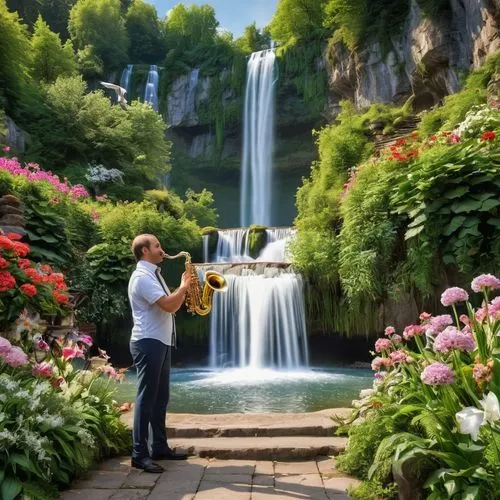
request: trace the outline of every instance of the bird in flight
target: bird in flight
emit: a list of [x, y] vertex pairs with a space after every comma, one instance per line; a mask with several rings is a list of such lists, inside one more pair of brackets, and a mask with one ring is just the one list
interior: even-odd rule
[[117, 95], [117, 102], [124, 108], [126, 108], [127, 102], [125, 95], [127, 91], [122, 87], [118, 85], [112, 83], [106, 82], [102, 82], [101, 80], [100, 84], [105, 87], [109, 89], [111, 89], [115, 91]]

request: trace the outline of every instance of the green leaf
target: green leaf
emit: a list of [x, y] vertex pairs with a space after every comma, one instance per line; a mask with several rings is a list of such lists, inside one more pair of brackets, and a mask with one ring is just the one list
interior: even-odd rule
[[455, 188], [448, 191], [444, 193], [444, 197], [448, 199], [452, 199], [461, 197], [470, 190], [468, 186], [459, 186]]
[[423, 213], [422, 213], [411, 222], [408, 226], [408, 228], [414, 227], [419, 225], [426, 221], [427, 220], [427, 216]]
[[471, 194], [470, 196], [475, 199], [483, 202], [488, 199], [496, 195], [493, 193], [480, 193], [478, 194]]
[[13, 500], [21, 493], [22, 489], [22, 483], [16, 479], [7, 476], [4, 480], [1, 485], [0, 491], [2, 500]]
[[484, 201], [481, 208], [480, 207], [480, 211], [489, 211], [496, 207], [500, 205], [500, 200], [496, 199], [489, 199], [485, 201]]
[[492, 225], [500, 229], [500, 218], [491, 218], [487, 221], [487, 225], [488, 224]]
[[454, 216], [452, 220], [450, 222], [444, 229], [442, 234], [446, 236], [449, 236], [459, 228], [461, 227], [464, 222], [467, 218], [466, 216]]
[[450, 265], [455, 264], [456, 261], [454, 256], [450, 254], [445, 254], [442, 259], [445, 264]]
[[467, 198], [464, 200], [457, 201], [451, 206], [451, 210], [455, 213], [460, 213], [473, 211], [478, 210], [483, 206], [483, 202], [471, 198]]
[[414, 227], [408, 230], [405, 234], [405, 240], [407, 240], [418, 235], [424, 228], [426, 226], [422, 225], [420, 226]]

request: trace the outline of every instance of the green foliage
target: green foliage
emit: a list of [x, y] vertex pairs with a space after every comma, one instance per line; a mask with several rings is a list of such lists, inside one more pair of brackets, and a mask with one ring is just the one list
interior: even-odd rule
[[181, 218], [185, 214], [185, 210], [183, 202], [180, 196], [178, 196], [175, 192], [166, 189], [160, 190], [146, 190], [144, 199], [154, 204], [160, 212], [165, 212], [177, 219]]
[[103, 63], [105, 69], [110, 70], [122, 67], [127, 61], [127, 52], [129, 41], [124, 21], [121, 16], [119, 0], [78, 0], [71, 10], [68, 27], [73, 42], [78, 50], [83, 50], [88, 46], [92, 46], [94, 53]]
[[269, 34], [260, 30], [256, 27], [256, 23], [255, 22], [245, 27], [243, 34], [235, 42], [235, 44], [243, 53], [248, 54], [269, 48], [270, 44], [270, 38]]
[[63, 45], [58, 35], [50, 30], [49, 27], [40, 16], [34, 26], [34, 32], [31, 39], [32, 59], [32, 75], [37, 81], [51, 82], [55, 81], [58, 76], [68, 76], [76, 73], [76, 60], [70, 40]]
[[165, 57], [165, 40], [163, 31], [155, 7], [140, 0], [134, 0], [128, 9], [125, 18], [126, 26], [130, 42], [129, 55], [129, 61], [135, 64], [139, 63], [156, 64]]
[[186, 193], [186, 200], [184, 203], [184, 207], [186, 218], [197, 223], [198, 226], [215, 226], [217, 223], [218, 215], [216, 210], [213, 206], [214, 201], [212, 193], [204, 188], [200, 193], [196, 193], [192, 190], [188, 190]]
[[322, 38], [325, 33], [322, 22], [323, 14], [323, 8], [327, 0], [280, 0], [275, 13], [268, 27], [271, 37], [282, 45], [293, 44], [299, 41], [302, 42], [317, 38]]
[[20, 98], [22, 87], [26, 84], [28, 71], [30, 48], [26, 27], [21, 24], [17, 13], [9, 12], [5, 0], [0, 0], [0, 106], [4, 108], [11, 116]]

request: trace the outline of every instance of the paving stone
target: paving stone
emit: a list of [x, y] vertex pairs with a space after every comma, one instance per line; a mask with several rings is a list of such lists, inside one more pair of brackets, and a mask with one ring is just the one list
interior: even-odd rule
[[318, 457], [316, 460], [319, 472], [323, 474], [331, 473], [336, 470], [335, 467], [335, 463], [333, 458], [331, 457]]
[[[147, 498], [150, 492], [150, 489], [121, 489], [115, 493], [111, 496], [110, 500], [142, 500]], [[88, 500], [93, 500], [92, 498]]]
[[231, 484], [242, 483], [252, 485], [252, 474], [249, 473], [245, 474], [228, 474], [219, 472], [210, 474], [210, 472], [206, 471], [202, 479], [204, 481]]
[[127, 478], [127, 472], [119, 471], [92, 471], [92, 472], [89, 478], [76, 481], [73, 486], [76, 489], [117, 489], [121, 487]]
[[208, 463], [206, 470], [206, 474], [222, 473], [223, 474], [253, 474], [255, 470], [256, 465], [256, 461], [242, 460], [215, 460]]
[[90, 499], [95, 500], [109, 500], [116, 490], [104, 489], [95, 489], [87, 488], [85, 489], [72, 489], [61, 493], [60, 500], [88, 500]]
[[321, 477], [318, 473], [316, 474], [312, 474], [292, 475], [276, 477], [275, 482], [275, 490], [281, 494], [288, 494], [293, 497], [302, 496], [306, 498], [310, 498], [326, 500], [327, 498]]
[[276, 462], [274, 470], [277, 477], [286, 474], [318, 474], [318, 469], [315, 461], [308, 461], [304, 462]]
[[161, 474], [146, 473], [146, 472], [139, 470], [132, 470], [127, 477], [123, 485], [123, 488], [146, 488], [151, 489], [155, 485]]
[[257, 461], [256, 464], [255, 470], [255, 474], [268, 474], [273, 475], [274, 473], [274, 462], [272, 461]]
[[343, 494], [347, 491], [347, 487], [356, 486], [361, 483], [357, 479], [345, 476], [328, 478], [323, 477], [323, 481], [324, 487], [328, 495]]
[[[304, 497], [295, 495], [291, 496], [289, 495], [285, 495], [281, 492], [277, 491], [273, 488], [269, 487], [265, 487], [256, 491], [252, 490], [251, 500], [289, 500], [292, 498], [299, 500], [306, 498]], [[310, 500], [310, 496], [306, 499]]]
[[98, 465], [97, 469], [107, 471], [117, 471], [128, 472], [132, 470], [131, 463], [131, 456], [123, 456], [121, 457], [116, 457], [109, 459], [104, 460], [103, 462]]
[[148, 500], [184, 500], [193, 498], [197, 490], [205, 470], [204, 466], [197, 464], [192, 464], [188, 467], [179, 467], [168, 469], [162, 473], [156, 484], [152, 490]]
[[202, 480], [199, 489], [195, 496], [195, 500], [213, 500], [215, 499], [220, 500], [224, 499], [225, 500], [250, 500], [251, 494], [251, 484], [230, 484], [222, 485], [218, 482]]
[[252, 483], [253, 486], [259, 486], [274, 487], [274, 484], [275, 480], [274, 475], [262, 474], [264, 475], [257, 474], [253, 476]]

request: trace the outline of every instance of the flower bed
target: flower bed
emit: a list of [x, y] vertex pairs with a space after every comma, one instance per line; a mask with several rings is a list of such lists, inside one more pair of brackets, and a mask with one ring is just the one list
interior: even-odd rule
[[[63, 274], [54, 272], [47, 264], [35, 264], [28, 258], [30, 246], [21, 242], [18, 234], [0, 235], [0, 497], [4, 500], [13, 500], [20, 495], [36, 499], [54, 499], [58, 488], [68, 485], [74, 476], [91, 466], [95, 459], [128, 448], [129, 434], [119, 419], [119, 412], [113, 401], [113, 380], [121, 377], [107, 361], [105, 352], [99, 350], [100, 356], [105, 358], [99, 369], [91, 371], [90, 350], [92, 346], [92, 337], [79, 334], [65, 318], [71, 313], [70, 298]], [[80, 369], [75, 361], [78, 357]]]
[[480, 294], [481, 305], [473, 309], [466, 290], [455, 287], [447, 289], [441, 296], [442, 305], [452, 308], [452, 314], [434, 316], [425, 312], [420, 315], [420, 322], [406, 327], [400, 336], [392, 326], [386, 328], [384, 337], [376, 341], [372, 368], [376, 371], [373, 389], [362, 392], [360, 400], [352, 402], [355, 408], [349, 429], [350, 441], [346, 453], [338, 459], [338, 466], [344, 470], [358, 475], [366, 482], [351, 493], [356, 498], [393, 498], [398, 489], [400, 498], [434, 498], [461, 498], [494, 499], [500, 490], [500, 295], [490, 300], [490, 295], [500, 288], [500, 279], [490, 274], [483, 274], [471, 282], [472, 291]]

